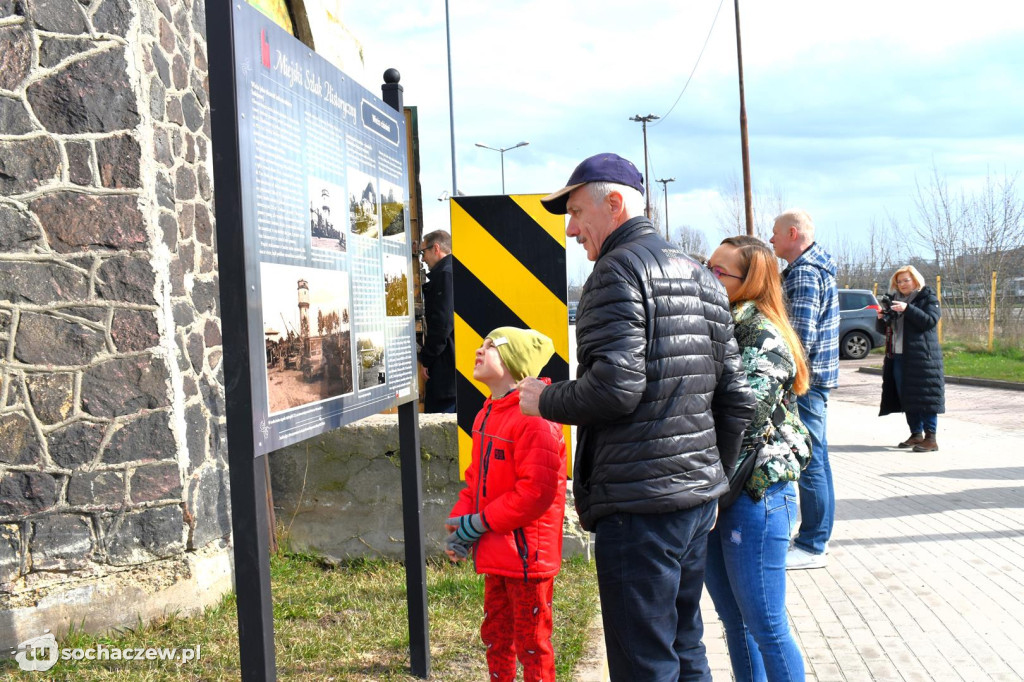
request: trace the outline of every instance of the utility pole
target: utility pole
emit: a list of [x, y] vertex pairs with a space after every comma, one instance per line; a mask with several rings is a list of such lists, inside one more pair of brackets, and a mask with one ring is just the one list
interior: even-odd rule
[[744, 88], [742, 58], [740, 26], [739, 0], [734, 0], [735, 12], [740, 104], [741, 145], [744, 183], [744, 194], [746, 217], [746, 229], [747, 235], [754, 236], [754, 226], [752, 204], [748, 138], [747, 127], [747, 118], [745, 108]]
[[644, 174], [646, 205], [646, 216], [649, 220], [651, 216], [650, 191], [648, 167], [648, 159], [646, 127], [648, 122], [659, 119], [659, 115], [649, 114], [645, 116], [636, 115], [629, 120], [642, 123], [644, 150], [644, 162], [645, 170]]
[[669, 178], [665, 179], [656, 179], [656, 182], [662, 183], [665, 196], [665, 219], [666, 241], [670, 241], [670, 235], [668, 217], [668, 204], [667, 183], [672, 182], [676, 179], [674, 178]]
[[445, 12], [446, 34], [448, 73], [448, 83], [450, 126], [451, 151], [452, 169], [452, 187], [451, 196], [457, 196], [458, 192], [456, 174], [456, 144], [455, 139], [454, 116], [451, 50], [450, 23], [449, 18], [449, 5], [448, 0], [445, 0]]

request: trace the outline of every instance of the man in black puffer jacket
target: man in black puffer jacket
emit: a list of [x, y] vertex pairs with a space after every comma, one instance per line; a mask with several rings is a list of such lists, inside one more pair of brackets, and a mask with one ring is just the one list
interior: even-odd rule
[[525, 413], [579, 426], [573, 486], [582, 526], [596, 533], [596, 558], [609, 667], [612, 680], [710, 680], [699, 607], [706, 554], [706, 537], [715, 520], [718, 498], [728, 490], [727, 471], [735, 464], [744, 430], [754, 414], [754, 399], [741, 366], [727, 295], [709, 271], [662, 238], [643, 214], [643, 179], [632, 163], [614, 154], [601, 154], [582, 161], [563, 189], [541, 200], [549, 212], [571, 216], [565, 233], [583, 245], [595, 266], [584, 287], [577, 311], [578, 379], [549, 385], [528, 377], [520, 383], [520, 407]]

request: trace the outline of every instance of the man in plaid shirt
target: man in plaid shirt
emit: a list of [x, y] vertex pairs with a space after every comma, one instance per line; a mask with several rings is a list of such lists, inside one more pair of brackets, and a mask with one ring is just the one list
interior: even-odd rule
[[807, 211], [792, 209], [781, 213], [775, 220], [771, 242], [777, 256], [790, 264], [783, 270], [783, 285], [787, 298], [791, 323], [802, 341], [811, 370], [811, 386], [806, 394], [797, 398], [801, 420], [808, 429], [812, 443], [812, 458], [799, 479], [801, 526], [787, 557], [787, 569], [820, 568], [826, 565], [827, 543], [832, 533], [835, 511], [834, 489], [827, 444], [827, 403], [830, 390], [838, 386], [838, 330], [840, 321], [835, 261], [814, 239], [815, 227]]

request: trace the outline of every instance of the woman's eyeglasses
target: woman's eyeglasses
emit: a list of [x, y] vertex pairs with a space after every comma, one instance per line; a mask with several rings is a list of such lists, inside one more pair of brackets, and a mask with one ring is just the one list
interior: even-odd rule
[[730, 277], [742, 281], [746, 278], [744, 277], [734, 275], [727, 272], [719, 266], [715, 265], [716, 266], [707, 266], [710, 271], [720, 280], [724, 277]]

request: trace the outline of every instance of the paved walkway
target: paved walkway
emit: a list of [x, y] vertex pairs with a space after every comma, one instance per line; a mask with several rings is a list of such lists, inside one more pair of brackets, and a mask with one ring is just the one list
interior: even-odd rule
[[[947, 413], [939, 420], [939, 453], [914, 453], [891, 447], [908, 435], [903, 415], [876, 416], [882, 377], [858, 372], [858, 365], [880, 361], [873, 356], [867, 361], [841, 363], [841, 386], [830, 398], [828, 434], [837, 498], [837, 518], [826, 569], [789, 572], [788, 610], [806, 660], [808, 681], [1024, 681], [1024, 392], [948, 384]], [[733, 680], [721, 626], [705, 592], [705, 639], [715, 682]], [[596, 682], [607, 678], [597, 629], [594, 660], [577, 677], [577, 682]]]

